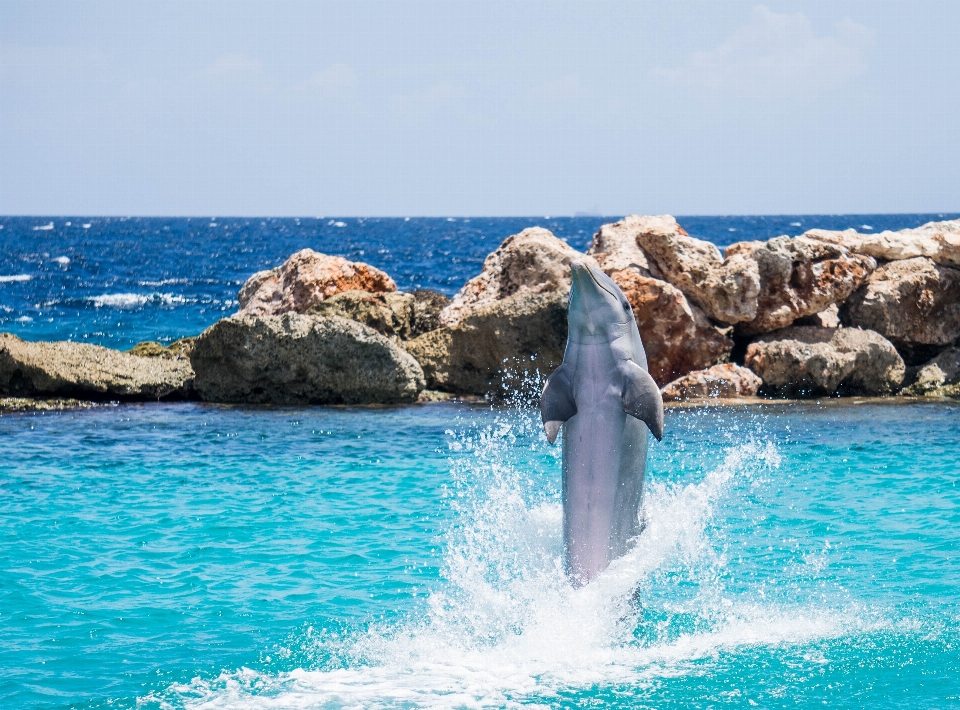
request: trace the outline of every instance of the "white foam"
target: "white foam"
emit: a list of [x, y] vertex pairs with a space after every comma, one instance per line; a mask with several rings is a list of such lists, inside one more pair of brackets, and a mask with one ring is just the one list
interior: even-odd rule
[[85, 223], [81, 225], [83, 229], [87, 229], [91, 228], [92, 225], [89, 223]]
[[66, 223], [65, 221], [65, 226], [72, 226], [72, 222], [71, 221], [67, 221]]
[[865, 225], [861, 225], [861, 229], [869, 230], [873, 230], [873, 227], [869, 225], [863, 224]]
[[54, 224], [55, 223], [51, 222], [45, 225], [37, 226], [32, 227], [33, 231], [48, 231], [54, 229]]
[[61, 257], [56, 257], [53, 261], [59, 264], [64, 265], [68, 265], [71, 261], [69, 257], [63, 256], [59, 256]]
[[26, 323], [33, 322], [34, 318], [27, 316], [22, 316], [16, 319], [17, 322]]
[[28, 274], [20, 274], [16, 275], [0, 275], [0, 283], [21, 282], [25, 282], [31, 280], [32, 276]]
[[798, 227], [802, 226], [802, 222], [793, 222], [789, 224], [791, 225], [789, 226]]
[[126, 293], [104, 294], [83, 299], [98, 307], [109, 307], [123, 310], [137, 308], [152, 303], [163, 305], [172, 305], [190, 302], [190, 300], [180, 295], [165, 293], [144, 294]]
[[[849, 609], [830, 609], [818, 588], [809, 601], [766, 601], [763, 594], [746, 595], [727, 592], [722, 581], [725, 558], [715, 527], [718, 511], [738, 488], [760, 484], [780, 462], [775, 445], [747, 441], [729, 450], [721, 463], [695, 483], [650, 482], [644, 508], [647, 527], [636, 546], [583, 589], [572, 589], [564, 574], [561, 553], [561, 506], [556, 495], [533, 483], [528, 461], [516, 452], [517, 435], [539, 425], [531, 416], [505, 414], [495, 426], [453, 437], [451, 444], [457, 492], [449, 497], [457, 523], [447, 535], [442, 572], [444, 582], [430, 595], [424, 612], [398, 622], [375, 624], [364, 632], [333, 639], [306, 638], [302, 643], [335, 660], [330, 668], [270, 674], [245, 669], [169, 688], [179, 702], [193, 708], [422, 707], [434, 708], [552, 706], [559, 692], [623, 684], [645, 687], [664, 677], [698, 671], [693, 662], [745, 646], [772, 646], [831, 638], [864, 628], [864, 622]], [[647, 625], [633, 597], [656, 599], [668, 575], [681, 574], [696, 591], [671, 601], [671, 613], [691, 615], [698, 621], [688, 630]]]
[[345, 227], [347, 223], [340, 221], [335, 221], [337, 222], [333, 222], [333, 226], [340, 228]]

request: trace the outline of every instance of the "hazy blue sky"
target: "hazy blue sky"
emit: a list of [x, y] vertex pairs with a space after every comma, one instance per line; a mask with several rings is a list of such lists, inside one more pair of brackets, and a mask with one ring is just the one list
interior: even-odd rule
[[0, 214], [228, 215], [561, 215], [578, 211], [700, 214], [960, 211], [960, 2], [452, 2], [48, 2], [0, 2]]

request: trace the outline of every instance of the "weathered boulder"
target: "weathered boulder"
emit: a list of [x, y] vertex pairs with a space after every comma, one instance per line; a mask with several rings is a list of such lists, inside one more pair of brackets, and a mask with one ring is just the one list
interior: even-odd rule
[[712, 325], [700, 309], [688, 302], [681, 291], [667, 282], [641, 275], [642, 271], [626, 268], [609, 274], [623, 291], [634, 311], [648, 360], [648, 370], [655, 381], [661, 386], [689, 372], [709, 367], [729, 354], [733, 346], [733, 341]]
[[876, 233], [859, 233], [853, 229], [838, 231], [816, 229], [807, 231], [804, 236], [839, 245], [854, 253], [862, 254], [884, 261], [900, 260], [926, 256], [939, 265], [960, 267], [960, 220], [952, 221], [930, 222], [916, 228]]
[[146, 341], [138, 343], [131, 349], [127, 353], [140, 357], [157, 357], [169, 359], [182, 358], [189, 360], [196, 337], [187, 337], [176, 340], [166, 347], [157, 341]]
[[726, 253], [752, 259], [757, 263], [760, 279], [760, 288], [755, 319], [737, 324], [738, 333], [748, 335], [769, 332], [788, 326], [798, 318], [822, 312], [833, 303], [841, 302], [862, 284], [876, 267], [876, 263], [872, 257], [848, 253], [844, 248], [806, 237], [789, 238], [784, 235], [759, 244], [753, 243], [728, 249]]
[[246, 281], [239, 293], [240, 315], [274, 315], [289, 312], [304, 313], [311, 307], [336, 294], [351, 290], [361, 290], [375, 293], [396, 291], [396, 284], [387, 274], [365, 263], [349, 261], [342, 257], [330, 256], [316, 252], [311, 249], [304, 249], [289, 257], [281, 266], [255, 274]]
[[639, 218], [635, 223], [637, 231], [637, 243], [662, 274], [664, 279], [678, 288], [710, 317], [722, 323], [732, 324], [753, 319], [756, 315], [757, 297], [760, 286], [756, 262], [738, 253], [733, 253], [726, 259], [714, 244], [691, 237], [669, 216]]
[[909, 384], [902, 389], [900, 394], [915, 396], [925, 395], [942, 396], [960, 396], [960, 348], [954, 346], [944, 351], [929, 362], [918, 368], [910, 368], [915, 370], [909, 377]]
[[184, 357], [154, 358], [141, 357], [91, 344], [68, 342], [28, 342], [6, 332], [0, 335], [0, 394], [24, 397], [61, 397], [97, 400], [145, 401], [164, 399], [183, 399], [190, 397], [194, 374], [189, 361]]
[[638, 244], [638, 236], [643, 230], [656, 229], [667, 231], [675, 229], [683, 231], [675, 222], [669, 223], [673, 218], [668, 216], [654, 217], [631, 215], [617, 222], [602, 225], [594, 236], [591, 246], [587, 249], [587, 254], [593, 257], [604, 272], [609, 274], [613, 272], [630, 269], [637, 271], [643, 276], [651, 276], [663, 278], [656, 266], [652, 264]]
[[731, 398], [756, 396], [762, 383], [762, 379], [748, 369], [731, 363], [726, 363], [690, 373], [667, 384], [662, 390], [663, 401], [684, 401], [693, 399], [710, 398], [727, 399]]
[[442, 294], [427, 290], [421, 290], [410, 293], [394, 292], [372, 293], [355, 289], [337, 294], [308, 309], [307, 315], [339, 316], [358, 321], [384, 335], [402, 340], [408, 340], [439, 327], [439, 312], [451, 300]]
[[504, 240], [500, 246], [485, 259], [481, 273], [467, 282], [440, 314], [441, 323], [446, 326], [453, 326], [474, 313], [483, 311], [494, 304], [521, 292], [533, 294], [568, 293], [571, 281], [569, 264], [574, 260], [595, 264], [594, 260], [577, 251], [545, 229], [534, 226]]
[[894, 343], [911, 364], [923, 362], [938, 350], [960, 339], [960, 270], [936, 265], [931, 259], [925, 257], [889, 262], [875, 271], [861, 288], [845, 301], [840, 310], [840, 318], [844, 324], [875, 330]]
[[356, 321], [335, 316], [326, 317], [287, 313], [279, 316], [235, 316], [217, 322], [198, 337], [191, 358], [196, 375], [195, 387], [202, 400], [217, 402], [332, 404], [391, 404], [415, 401], [424, 386], [423, 372], [413, 357], [384, 336]]
[[839, 306], [832, 303], [829, 307], [819, 313], [811, 315], [803, 316], [794, 321], [794, 325], [805, 325], [829, 328], [837, 328], [842, 326], [839, 317]]
[[567, 293], [555, 290], [541, 293], [523, 289], [502, 300], [495, 300], [472, 309], [470, 313], [452, 326], [443, 326], [403, 344], [422, 366], [428, 388], [456, 393], [501, 396], [537, 372], [547, 375], [562, 362], [567, 330], [566, 315]]
[[854, 328], [821, 328], [810, 326], [796, 326], [762, 336], [748, 346], [745, 365], [760, 376], [764, 384], [763, 391], [774, 395], [803, 397], [839, 394], [883, 395], [893, 392], [901, 385], [905, 371], [904, 362], [891, 343], [876, 332]]

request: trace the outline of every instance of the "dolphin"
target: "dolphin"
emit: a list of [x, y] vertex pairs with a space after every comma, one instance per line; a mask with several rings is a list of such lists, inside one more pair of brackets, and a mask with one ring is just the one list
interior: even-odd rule
[[647, 451], [647, 428], [660, 441], [663, 433], [663, 401], [658, 387], [647, 371], [647, 360], [633, 311], [621, 289], [598, 268], [575, 261], [571, 264], [572, 282], [568, 303], [568, 336], [562, 364], [547, 379], [539, 402], [546, 437], [552, 445], [563, 427], [563, 528], [565, 565], [573, 586], [584, 586], [618, 557], [630, 549], [644, 527], [640, 519]]

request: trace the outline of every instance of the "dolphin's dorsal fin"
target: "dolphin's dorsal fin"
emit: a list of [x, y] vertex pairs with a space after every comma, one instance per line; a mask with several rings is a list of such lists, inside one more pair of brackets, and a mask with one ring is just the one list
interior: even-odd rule
[[649, 373], [632, 361], [626, 361], [620, 366], [623, 377], [623, 386], [622, 395], [624, 412], [644, 422], [658, 440], [662, 440], [664, 418], [662, 397], [659, 389]]
[[561, 425], [577, 413], [577, 409], [570, 379], [570, 369], [566, 364], [562, 364], [547, 378], [540, 400], [540, 407], [542, 419], [547, 438], [551, 445], [555, 442]]

